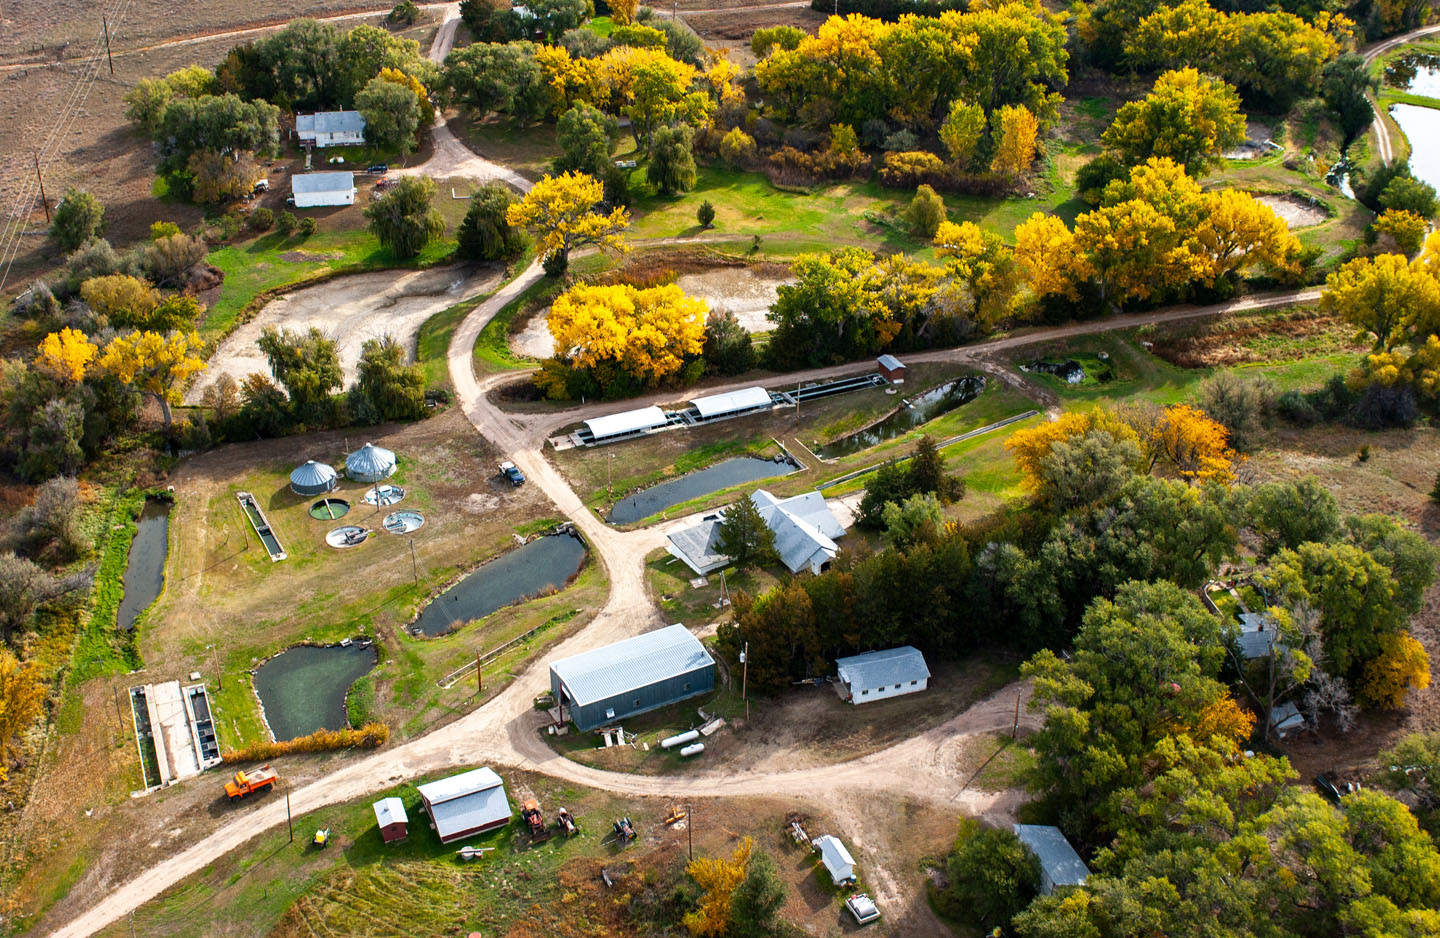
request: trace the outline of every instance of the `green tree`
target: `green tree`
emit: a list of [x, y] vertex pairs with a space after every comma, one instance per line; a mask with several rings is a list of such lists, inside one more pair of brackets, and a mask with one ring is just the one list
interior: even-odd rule
[[697, 221], [704, 230], [713, 227], [715, 216], [715, 209], [712, 203], [708, 200], [703, 200], [697, 208], [696, 215]]
[[544, 74], [535, 56], [537, 47], [532, 42], [476, 43], [453, 51], [445, 59], [444, 80], [458, 103], [471, 107], [481, 116], [493, 111], [511, 116], [516, 125], [521, 125], [540, 119], [547, 112], [549, 95]]
[[755, 366], [756, 357], [751, 336], [732, 311], [711, 310], [707, 318], [703, 354], [708, 372], [725, 376], [732, 376], [746, 372]]
[[264, 171], [249, 152], [229, 153], [206, 149], [193, 152], [184, 165], [190, 177], [190, 192], [193, 201], [202, 205], [235, 201], [251, 193], [256, 182], [264, 177]]
[[363, 344], [357, 370], [357, 386], [383, 420], [415, 420], [425, 415], [425, 376], [423, 368], [417, 364], [407, 364], [405, 348], [391, 336], [387, 334], [381, 337], [369, 339]]
[[1353, 138], [1370, 124], [1374, 116], [1366, 92], [1378, 91], [1378, 79], [1370, 75], [1369, 67], [1363, 56], [1357, 53], [1347, 53], [1328, 62], [1322, 71], [1321, 92], [1327, 106], [1335, 113], [1347, 141]]
[[509, 36], [506, 19], [500, 15], [510, 8], [505, 0], [461, 0], [459, 11], [462, 19], [476, 43], [502, 42], [515, 37]]
[[898, 549], [904, 550], [916, 544], [936, 541], [944, 526], [944, 510], [938, 498], [932, 493], [913, 494], [901, 503], [887, 502], [881, 512], [885, 542]]
[[1240, 111], [1240, 99], [1234, 88], [1225, 82], [1203, 76], [1193, 68], [1163, 73], [1145, 99], [1124, 104], [1117, 113], [1115, 120], [1102, 136], [1102, 142], [1128, 164], [1138, 165], [1155, 156], [1168, 157], [1184, 167], [1189, 175], [1197, 176], [1218, 162], [1223, 152], [1244, 140], [1246, 118]]
[[264, 100], [243, 100], [236, 95], [230, 93], [197, 98], [177, 98], [168, 105], [163, 114], [161, 127], [154, 137], [162, 159], [161, 168], [166, 171], [178, 171], [185, 167], [193, 154], [203, 151], [218, 154], [272, 154], [278, 150], [280, 109]]
[[1390, 570], [1396, 603], [1407, 616], [1419, 615], [1423, 607], [1425, 594], [1435, 579], [1440, 553], [1423, 535], [1406, 527], [1393, 516], [1374, 513], [1347, 517], [1344, 524], [1346, 534], [1350, 542]]
[[777, 917], [785, 903], [786, 891], [784, 883], [777, 874], [774, 863], [765, 852], [755, 852], [750, 857], [746, 867], [745, 877], [735, 890], [731, 902], [730, 925], [726, 935], [730, 938], [768, 938], [780, 932], [780, 926]]
[[498, 260], [516, 258], [525, 248], [527, 240], [523, 231], [511, 227], [506, 220], [506, 209], [519, 200], [514, 192], [502, 183], [492, 182], [483, 186], [472, 196], [465, 216], [457, 230], [457, 256], [472, 260]]
[[766, 523], [751, 497], [743, 497], [726, 509], [723, 520], [720, 524], [716, 544], [717, 552], [729, 557], [736, 568], [741, 570], [774, 562], [777, 558], [774, 533]]
[[776, 49], [788, 51], [797, 48], [806, 37], [806, 32], [792, 25], [781, 25], [773, 27], [758, 27], [751, 35], [750, 46], [753, 54], [758, 58], [763, 58]]
[[690, 126], [681, 124], [658, 128], [653, 134], [649, 151], [650, 162], [647, 171], [648, 178], [655, 184], [662, 195], [673, 195], [693, 189], [696, 181], [697, 173], [692, 150], [694, 133]]
[[36, 481], [50, 478], [58, 474], [75, 474], [84, 463], [84, 452], [81, 444], [84, 428], [85, 410], [79, 402], [68, 398], [60, 398], [46, 401], [30, 419], [28, 434], [19, 467], [20, 475], [27, 480]]
[[420, 119], [420, 109], [416, 94], [409, 88], [376, 76], [371, 79], [355, 97], [355, 107], [365, 119], [365, 134], [368, 141], [377, 148], [407, 154], [414, 150]]
[[552, 163], [553, 172], [560, 173], [575, 171], [582, 172], [601, 179], [611, 166], [611, 151], [618, 132], [618, 122], [586, 102], [579, 102], [562, 115], [557, 124], [557, 141], [562, 153]]
[[1296, 481], [1274, 481], [1253, 486], [1243, 501], [1245, 523], [1260, 539], [1262, 557], [1268, 557], [1282, 550], [1292, 550], [1307, 542], [1327, 543], [1338, 539], [1341, 530], [1338, 504], [1333, 495], [1311, 475]]
[[975, 154], [987, 124], [983, 108], [957, 99], [951, 102], [949, 111], [939, 130], [940, 138], [955, 165], [962, 169], [968, 166]]
[[1400, 175], [1391, 180], [1380, 193], [1378, 200], [1382, 209], [1412, 212], [1428, 220], [1437, 214], [1437, 198], [1435, 189], [1431, 185], [1409, 175]]
[[1141, 457], [1139, 445], [1131, 439], [1114, 437], [1108, 430], [1093, 429], [1080, 436], [1057, 440], [1039, 460], [1037, 499], [1052, 510], [1061, 513], [1080, 507], [1111, 502], [1134, 477]]
[[904, 214], [905, 221], [913, 237], [919, 240], [929, 241], [934, 237], [942, 222], [946, 219], [945, 206], [943, 200], [930, 185], [921, 184], [917, 189]]
[[331, 395], [342, 387], [342, 373], [337, 343], [314, 327], [303, 333], [267, 326], [257, 341], [260, 351], [265, 355], [272, 374], [284, 387], [292, 405], [303, 419], [324, 415]]
[[958, 478], [946, 472], [944, 459], [934, 438], [924, 433], [916, 442], [906, 469], [913, 492], [919, 494], [935, 494], [943, 504], [963, 497], [964, 491], [963, 482]]
[[1011, 919], [1026, 907], [1038, 893], [1040, 882], [1039, 860], [1011, 831], [989, 827], [971, 818], [962, 818], [954, 849], [945, 861], [949, 885], [942, 895], [942, 901], [951, 916], [984, 931], [996, 928], [1008, 929]]
[[[508, 27], [510, 34], [515, 35], [537, 31], [542, 32], [548, 40], [553, 41], [566, 31], [580, 26], [588, 18], [591, 8], [587, 0], [528, 0], [524, 7], [530, 16], [520, 19], [524, 29]], [[519, 17], [513, 10], [501, 16]]]
[[71, 187], [67, 190], [55, 210], [49, 234], [60, 249], [67, 253], [78, 249], [86, 242], [103, 234], [106, 225], [104, 206], [91, 193]]
[[406, 259], [418, 256], [424, 248], [444, 234], [446, 225], [443, 216], [432, 205], [437, 189], [435, 181], [426, 176], [407, 176], [401, 178], [381, 200], [374, 201], [363, 210], [370, 230], [376, 236], [382, 246], [388, 248], [399, 258]]
[[1440, 283], [1425, 269], [1424, 256], [1415, 265], [1397, 254], [1383, 254], [1370, 258], [1356, 258], [1328, 276], [1320, 304], [1323, 311], [1337, 315], [1373, 336], [1373, 352], [1388, 352], [1402, 344], [1413, 344], [1440, 326]]

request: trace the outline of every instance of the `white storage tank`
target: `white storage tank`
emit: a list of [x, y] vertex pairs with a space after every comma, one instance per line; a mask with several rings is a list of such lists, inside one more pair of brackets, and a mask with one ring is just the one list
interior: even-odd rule
[[687, 757], [701, 753], [705, 750], [705, 743], [694, 743], [694, 744], [686, 746], [680, 750], [681, 757]]
[[691, 730], [663, 739], [660, 744], [663, 749], [669, 749], [675, 746], [686, 744], [698, 739], [700, 734], [697, 730]]

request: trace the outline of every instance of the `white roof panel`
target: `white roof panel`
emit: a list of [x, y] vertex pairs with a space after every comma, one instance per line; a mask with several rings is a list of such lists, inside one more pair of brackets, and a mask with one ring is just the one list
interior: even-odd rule
[[665, 414], [657, 405], [649, 407], [605, 416], [584, 421], [584, 425], [588, 428], [594, 439], [598, 440], [665, 425], [667, 421]]
[[296, 119], [296, 132], [327, 133], [363, 133], [367, 122], [358, 110], [339, 111], [319, 112], [312, 114], [297, 114]]
[[503, 780], [490, 768], [479, 768], [417, 787], [423, 798], [432, 805], [458, 798], [480, 791], [503, 786]]
[[820, 850], [822, 862], [833, 879], [841, 880], [853, 875], [854, 860], [845, 846], [838, 838], [828, 834], [814, 839], [813, 844]]
[[1017, 837], [1036, 855], [1052, 884], [1058, 886], [1084, 884], [1090, 872], [1078, 854], [1058, 827], [1047, 825], [1035, 825], [1015, 824], [1013, 830]]
[[771, 405], [771, 398], [769, 392], [759, 386], [694, 399], [690, 402], [699, 412], [702, 419], [749, 410]]
[[437, 833], [442, 840], [479, 828], [493, 825], [511, 818], [511, 809], [504, 789], [502, 785], [475, 792], [431, 806], [431, 814], [435, 822]]
[[559, 677], [577, 707], [593, 703], [670, 678], [680, 676], [712, 664], [713, 660], [698, 639], [682, 624], [675, 624], [551, 663], [550, 670]]
[[383, 828], [395, 823], [408, 823], [408, 818], [402, 800], [397, 797], [388, 797], [375, 802], [373, 806], [378, 825]]
[[889, 370], [903, 369], [905, 366], [893, 355], [888, 353], [880, 355], [877, 359], [877, 362], [880, 366]]
[[836, 659], [837, 670], [846, 676], [853, 689], [872, 689], [929, 678], [930, 672], [921, 652], [912, 646], [901, 646], [894, 648]]
[[308, 193], [348, 191], [354, 188], [354, 174], [350, 171], [324, 171], [298, 174], [292, 177], [292, 191], [298, 193]]

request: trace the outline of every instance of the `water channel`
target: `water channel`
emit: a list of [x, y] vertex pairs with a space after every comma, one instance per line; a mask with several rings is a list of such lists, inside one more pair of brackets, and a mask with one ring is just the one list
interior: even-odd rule
[[168, 550], [168, 519], [173, 503], [167, 499], [151, 498], [146, 501], [137, 524], [137, 532], [130, 546], [127, 565], [123, 580], [123, 595], [117, 611], [117, 626], [127, 632], [132, 629], [139, 615], [159, 596], [164, 584], [164, 573]]
[[254, 687], [264, 709], [266, 718], [275, 740], [282, 741], [310, 734], [322, 728], [336, 730], [347, 727], [346, 696], [352, 684], [376, 665], [379, 656], [372, 645], [353, 642], [347, 645], [315, 646], [295, 646], [270, 659], [259, 667], [254, 674]]
[[788, 474], [795, 469], [788, 464], [754, 457], [737, 457], [728, 459], [706, 468], [642, 490], [620, 500], [612, 507], [607, 520], [617, 525], [638, 521], [678, 504], [742, 483]]
[[867, 428], [836, 440], [816, 450], [816, 454], [827, 460], [842, 457], [864, 450], [901, 435], [973, 400], [985, 388], [985, 378], [981, 376], [971, 376], [947, 382], [908, 400], [908, 404], [889, 416]]
[[415, 632], [429, 636], [441, 635], [467, 622], [482, 618], [520, 599], [559, 588], [580, 569], [586, 550], [583, 541], [569, 533], [535, 538], [524, 545], [487, 563], [438, 596], [423, 609], [412, 628]]
[[1440, 147], [1433, 146], [1433, 142], [1440, 138], [1440, 110], [1403, 103], [1397, 103], [1391, 107], [1391, 115], [1411, 144], [1409, 163], [1413, 176], [1440, 190]]

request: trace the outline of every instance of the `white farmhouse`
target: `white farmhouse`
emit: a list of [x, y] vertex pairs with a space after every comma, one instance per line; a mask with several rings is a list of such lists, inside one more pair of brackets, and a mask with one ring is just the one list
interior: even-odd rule
[[927, 688], [930, 672], [921, 652], [910, 645], [836, 659], [839, 680], [837, 691], [842, 698], [854, 704], [876, 701], [922, 691]]
[[354, 204], [356, 193], [353, 171], [325, 171], [299, 174], [292, 177], [292, 192], [295, 206], [299, 208], [349, 205]]
[[296, 115], [296, 134], [302, 143], [309, 143], [317, 147], [322, 147], [363, 144], [366, 124], [364, 117], [357, 110], [331, 111]]

